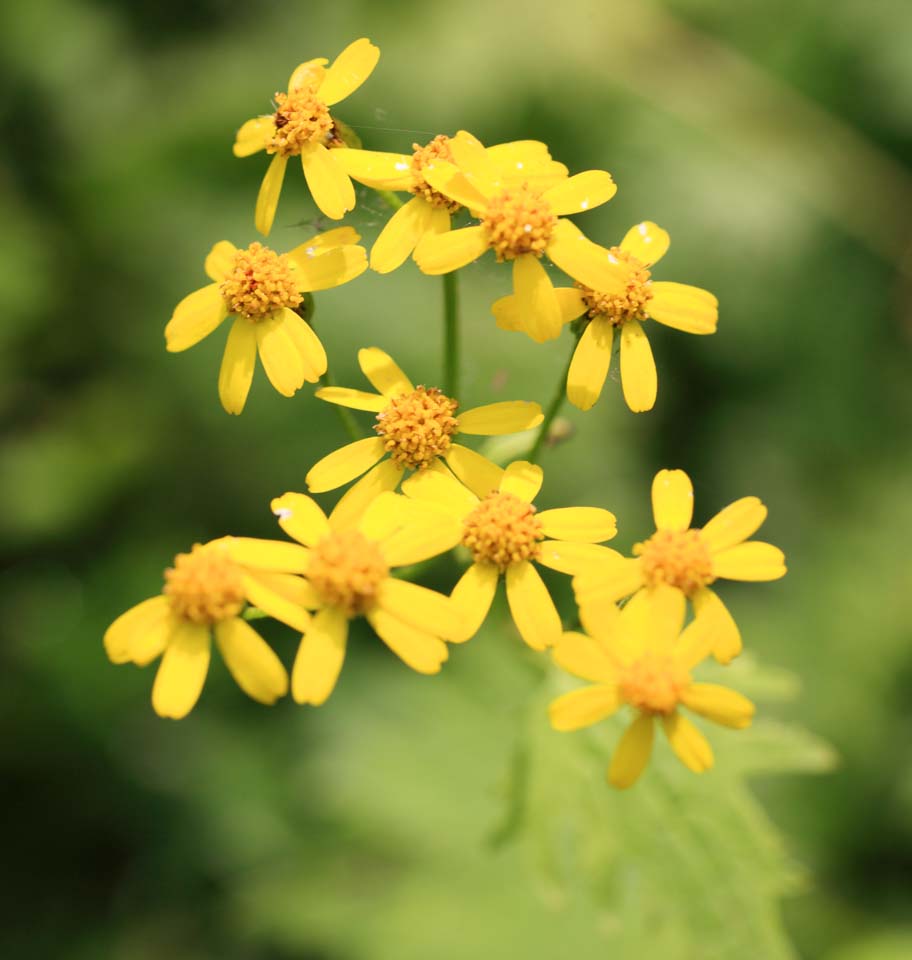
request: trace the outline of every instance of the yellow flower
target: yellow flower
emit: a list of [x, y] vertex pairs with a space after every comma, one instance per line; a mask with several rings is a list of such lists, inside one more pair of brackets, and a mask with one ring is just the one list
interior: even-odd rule
[[249, 696], [269, 705], [288, 691], [287, 673], [275, 653], [240, 615], [246, 601], [301, 632], [309, 627], [310, 617], [302, 605], [306, 583], [295, 575], [307, 565], [307, 551], [292, 543], [229, 536], [203, 545], [196, 544], [189, 553], [176, 555], [173, 566], [165, 571], [163, 593], [139, 604], [117, 618], [104, 635], [104, 646], [112, 663], [131, 662], [143, 667], [162, 656], [152, 691], [152, 707], [160, 716], [178, 719], [188, 715], [199, 698], [209, 668], [212, 633], [233, 678]]
[[[449, 232], [452, 216], [462, 208], [461, 202], [450, 198], [429, 184], [424, 175], [425, 168], [439, 161], [452, 163], [455, 159], [450, 145], [453, 140], [464, 140], [482, 146], [477, 139], [465, 131], [459, 131], [455, 137], [438, 135], [425, 145], [414, 143], [411, 155], [351, 149], [338, 154], [338, 160], [352, 178], [374, 189], [393, 191], [407, 191], [415, 195], [393, 215], [379, 235], [370, 253], [370, 268], [380, 273], [388, 273], [400, 266], [416, 249], [424, 237]], [[532, 181], [544, 188], [567, 177], [567, 168], [552, 160], [545, 144], [534, 141], [517, 141], [486, 148], [486, 154], [506, 184], [517, 186]]]
[[405, 498], [388, 492], [377, 497], [355, 523], [335, 510], [328, 518], [309, 496], [290, 492], [272, 501], [272, 508], [285, 532], [305, 546], [308, 559], [304, 571], [307, 582], [306, 607], [317, 612], [304, 631], [292, 672], [291, 693], [296, 702], [319, 705], [325, 702], [335, 687], [344, 660], [350, 619], [363, 615], [383, 641], [406, 664], [422, 674], [436, 674], [449, 655], [444, 639], [454, 639], [462, 633], [461, 616], [447, 596], [391, 576], [391, 569], [419, 562], [439, 553], [435, 531], [426, 527], [418, 509]]
[[349, 176], [337, 161], [336, 148], [344, 147], [329, 109], [359, 88], [372, 72], [379, 58], [379, 50], [364, 37], [344, 49], [327, 70], [325, 57], [300, 64], [290, 76], [287, 92], [275, 94], [275, 114], [250, 119], [238, 130], [233, 150], [235, 156], [246, 157], [265, 149], [273, 158], [261, 185], [256, 206], [255, 221], [257, 229], [264, 235], [268, 235], [272, 227], [289, 157], [300, 156], [306, 181], [317, 206], [329, 218], [340, 219], [355, 206], [355, 192]]
[[539, 259], [545, 254], [573, 279], [599, 289], [621, 289], [625, 270], [613, 263], [569, 221], [561, 217], [595, 208], [611, 199], [617, 189], [609, 173], [593, 169], [549, 184], [530, 180], [517, 183], [515, 174], [508, 178], [479, 143], [456, 138], [450, 145], [456, 164], [438, 160], [426, 166], [422, 174], [431, 187], [464, 206], [481, 219], [481, 224], [426, 237], [414, 254], [420, 270], [429, 274], [444, 274], [461, 268], [491, 249], [499, 261], [512, 261], [513, 283], [517, 309], [525, 318], [527, 331], [539, 342], [558, 336], [563, 322], [559, 297]]
[[610, 784], [622, 789], [630, 787], [639, 777], [651, 756], [655, 721], [659, 720], [675, 754], [687, 768], [699, 774], [713, 766], [713, 752], [703, 733], [679, 710], [682, 706], [716, 723], [738, 730], [750, 726], [755, 706], [741, 694], [719, 685], [693, 682], [690, 672], [709, 655], [714, 642], [712, 622], [697, 618], [684, 631], [685, 600], [679, 592], [663, 586], [651, 594], [637, 595], [621, 612], [604, 619], [593, 619], [589, 628], [592, 637], [579, 633], [565, 633], [552, 654], [557, 665], [595, 685], [575, 690], [554, 700], [548, 709], [553, 728], [560, 731], [571, 731], [592, 725], [628, 704], [637, 716], [624, 733], [613, 756], [608, 773]]
[[550, 595], [532, 561], [570, 575], [614, 552], [596, 545], [616, 535], [615, 515], [604, 509], [589, 507], [558, 508], [537, 512], [532, 502], [542, 485], [542, 468], [521, 460], [508, 465], [497, 488], [480, 498], [451, 475], [433, 469], [414, 474], [403, 485], [403, 493], [423, 504], [427, 517], [426, 526], [434, 532], [440, 552], [461, 544], [471, 552], [474, 561], [451, 593], [465, 620], [464, 641], [476, 633], [490, 609], [501, 573], [505, 576], [507, 597], [513, 620], [525, 643], [539, 651], [555, 643], [561, 635], [561, 621]]
[[283, 396], [291, 396], [307, 382], [317, 382], [328, 366], [325, 349], [310, 325], [295, 312], [307, 293], [339, 286], [360, 275], [367, 267], [365, 249], [356, 245], [360, 237], [351, 227], [342, 227], [316, 236], [283, 255], [257, 242], [240, 251], [227, 241], [216, 242], [205, 261], [205, 272], [214, 282], [188, 295], [177, 306], [165, 330], [167, 350], [175, 353], [190, 348], [214, 331], [229, 316], [235, 318], [225, 347], [219, 379], [219, 394], [224, 409], [233, 415], [243, 411], [252, 380], [258, 353], [270, 382]]
[[574, 578], [574, 589], [583, 624], [595, 623], [601, 617], [610, 618], [616, 602], [636, 591], [651, 591], [667, 584], [692, 601], [697, 619], [707, 617], [715, 622], [717, 631], [714, 655], [722, 663], [730, 662], [743, 649], [740, 633], [731, 615], [710, 585], [718, 578], [742, 581], [771, 581], [786, 575], [783, 551], [768, 543], [748, 540], [761, 526], [767, 515], [767, 509], [757, 497], [745, 497], [733, 503], [720, 512], [701, 529], [692, 529], [693, 491], [689, 477], [682, 470], [661, 470], [656, 474], [652, 486], [652, 504], [656, 530], [653, 536], [634, 547], [634, 557], [626, 558], [613, 551], [610, 556]]
[[[626, 282], [620, 290], [615, 286], [606, 290], [578, 284], [576, 288], [557, 289], [564, 323], [587, 313], [589, 320], [576, 348], [568, 374], [567, 395], [571, 403], [583, 410], [589, 410], [599, 398], [610, 367], [615, 330], [620, 332], [620, 367], [624, 397], [630, 409], [638, 413], [652, 409], [656, 400], [657, 376], [653, 355], [642, 325], [649, 318], [676, 329], [695, 334], [710, 334], [716, 332], [718, 303], [712, 294], [699, 288], [674, 282], [652, 280], [649, 268], [665, 254], [670, 242], [668, 233], [649, 221], [633, 226], [619, 245], [603, 252], [606, 258], [626, 268]], [[499, 327], [510, 330], [522, 330], [535, 339], [535, 331], [512, 297], [505, 297], [495, 303], [493, 308]]]
[[324, 457], [307, 474], [306, 481], [310, 492], [323, 492], [337, 488], [364, 474], [345, 496], [338, 507], [351, 515], [358, 514], [380, 491], [396, 489], [406, 469], [423, 470], [445, 462], [456, 475], [481, 497], [499, 485], [503, 471], [484, 457], [454, 441], [459, 434], [480, 435], [502, 435], [533, 428], [543, 420], [540, 405], [534, 402], [508, 401], [486, 405], [457, 414], [458, 402], [434, 388], [416, 387], [386, 353], [375, 347], [359, 350], [359, 363], [364, 374], [379, 393], [336, 387], [321, 388], [316, 394], [321, 399], [344, 406], [377, 413], [375, 429], [378, 436], [353, 442]]

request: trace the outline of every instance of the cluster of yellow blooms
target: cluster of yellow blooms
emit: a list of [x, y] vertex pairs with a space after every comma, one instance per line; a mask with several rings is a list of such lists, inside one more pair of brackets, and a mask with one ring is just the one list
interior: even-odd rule
[[[711, 586], [716, 580], [769, 581], [785, 574], [784, 557], [775, 546], [749, 539], [763, 523], [767, 509], [753, 496], [736, 501], [700, 528], [692, 527], [693, 490], [684, 471], [660, 470], [651, 487], [656, 532], [626, 557], [602, 544], [616, 535], [615, 516], [604, 508], [575, 506], [537, 511], [534, 502], [544, 480], [540, 466], [521, 460], [502, 468], [458, 441], [462, 435], [502, 435], [539, 427], [544, 417], [537, 402], [500, 402], [460, 412], [457, 398], [412, 382], [387, 353], [373, 346], [359, 351], [360, 368], [376, 392], [326, 385], [315, 393], [324, 401], [376, 414], [375, 436], [345, 445], [313, 465], [305, 480], [311, 494], [351, 485], [329, 516], [304, 493], [285, 493], [270, 505], [290, 542], [227, 536], [180, 553], [165, 573], [163, 593], [127, 611], [108, 628], [104, 644], [112, 662], [145, 665], [161, 657], [151, 697], [160, 716], [182, 718], [195, 706], [207, 676], [212, 636], [240, 688], [267, 705], [288, 692], [287, 669], [243, 615], [249, 605], [302, 634], [289, 684], [295, 701], [319, 706], [331, 695], [344, 661], [349, 621], [362, 615], [397, 656], [419, 673], [436, 674], [448, 657], [448, 644], [465, 642], [480, 630], [503, 574], [512, 621], [529, 648], [549, 652], [557, 666], [593, 684], [560, 696], [549, 708], [553, 728], [568, 732], [594, 723], [627, 705], [635, 716], [613, 755], [608, 779], [619, 788], [633, 784], [650, 758], [654, 720], [659, 720], [679, 760], [697, 773], [712, 765], [711, 747], [681, 708], [732, 728], [750, 725], [754, 705], [725, 687], [692, 681], [691, 672], [709, 655], [726, 664], [742, 650], [736, 623]], [[327, 217], [340, 220], [357, 203], [352, 179], [371, 189], [412, 194], [390, 219], [369, 253], [372, 270], [392, 272], [411, 255], [424, 274], [450, 274], [492, 250], [498, 262], [512, 262], [513, 293], [492, 304], [497, 325], [544, 343], [573, 321], [579, 338], [567, 375], [566, 397], [584, 411], [598, 400], [610, 366], [615, 329], [620, 335], [620, 370], [625, 400], [632, 411], [649, 411], [656, 399], [657, 373], [643, 325], [647, 319], [697, 335], [715, 332], [718, 302], [704, 289], [651, 278], [651, 269], [669, 248], [669, 234], [650, 221], [631, 227], [618, 246], [600, 247], [565, 218], [608, 202], [617, 190], [609, 173], [596, 170], [570, 175], [541, 142], [521, 141], [486, 147], [467, 132], [438, 136], [409, 154], [379, 153], [355, 147], [330, 109], [360, 86], [378, 63], [379, 50], [360, 38], [334, 60], [314, 59], [296, 68], [272, 113], [242, 125], [233, 150], [240, 158], [264, 149], [272, 158], [257, 198], [255, 224], [264, 236], [272, 227], [288, 159], [299, 155], [314, 202]], [[217, 387], [224, 410], [237, 415], [244, 409], [258, 354], [270, 383], [287, 397], [327, 372], [327, 354], [301, 309], [307, 294], [348, 283], [368, 268], [368, 258], [354, 229], [343, 225], [281, 254], [256, 241], [245, 249], [217, 242], [204, 262], [211, 283], [181, 300], [165, 330], [168, 351], [185, 351], [232, 317]], [[396, 576], [395, 571], [458, 548], [473, 558], [449, 597]], [[566, 631], [536, 564], [571, 576], [583, 631]], [[541, 262], [545, 254], [574, 284], [555, 288]], [[477, 224], [452, 229], [451, 218], [464, 209]], [[688, 598], [693, 604], [693, 620], [685, 626]]]

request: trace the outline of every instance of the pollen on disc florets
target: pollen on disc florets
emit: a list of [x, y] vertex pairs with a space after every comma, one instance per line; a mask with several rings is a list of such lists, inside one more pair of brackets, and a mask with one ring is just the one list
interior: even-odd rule
[[512, 564], [536, 558], [539, 551], [539, 543], [544, 537], [541, 521], [536, 516], [536, 507], [508, 492], [495, 491], [482, 500], [465, 519], [462, 544], [471, 551], [475, 561], [494, 564], [502, 571]]
[[486, 231], [489, 244], [496, 254], [498, 261], [511, 260], [526, 254], [542, 255], [550, 239], [557, 220], [550, 206], [539, 191], [525, 184], [503, 190], [489, 201], [482, 223]]
[[450, 145], [450, 137], [440, 134], [423, 146], [417, 143], [413, 143], [413, 155], [411, 161], [411, 171], [414, 181], [409, 191], [420, 197], [433, 206], [446, 209], [450, 213], [454, 213], [460, 209], [461, 205], [447, 197], [429, 185], [422, 174], [425, 167], [436, 160], [440, 160], [453, 163], [454, 159]]
[[698, 530], [674, 531], [657, 531], [649, 540], [634, 546], [633, 552], [641, 558], [644, 579], [649, 586], [664, 584], [675, 587], [690, 595], [715, 580], [710, 552]]
[[383, 439], [387, 450], [396, 463], [412, 469], [423, 469], [449, 450], [452, 436], [458, 432], [458, 422], [455, 416], [458, 402], [442, 393], [439, 389], [418, 386], [415, 390], [392, 399], [387, 407], [378, 414], [374, 429]]
[[679, 703], [682, 695], [691, 683], [690, 674], [670, 657], [656, 654], [648, 654], [621, 669], [619, 680], [619, 686], [622, 698], [633, 707], [652, 714], [667, 715], [673, 712]]
[[241, 571], [237, 564], [228, 556], [224, 547], [217, 542], [203, 545], [195, 544], [189, 553], [178, 554], [174, 560], [174, 565], [164, 572], [165, 585], [162, 593], [169, 598], [173, 613], [180, 618], [194, 623], [210, 625], [237, 616], [243, 607], [244, 595]]
[[327, 106], [307, 85], [288, 92], [275, 94], [276, 111], [273, 117], [275, 132], [266, 150], [269, 154], [275, 153], [286, 157], [299, 155], [304, 147], [312, 143], [327, 143], [333, 139], [334, 122]]
[[230, 313], [240, 315], [254, 322], [265, 318], [281, 308], [296, 308], [304, 298], [298, 288], [298, 279], [286, 254], [279, 254], [258, 242], [253, 242], [248, 248], [237, 251], [234, 264], [219, 287]]
[[641, 321], [647, 319], [647, 305], [653, 295], [650, 283], [651, 272], [636, 258], [619, 247], [611, 247], [609, 253], [614, 259], [626, 265], [628, 270], [624, 293], [604, 293], [577, 283], [587, 308], [587, 314], [590, 319], [603, 318], [618, 326], [633, 320]]
[[356, 530], [334, 531], [322, 539], [312, 550], [306, 576], [326, 606], [340, 608], [350, 617], [363, 613], [374, 603], [379, 586], [389, 573], [389, 568], [377, 544]]

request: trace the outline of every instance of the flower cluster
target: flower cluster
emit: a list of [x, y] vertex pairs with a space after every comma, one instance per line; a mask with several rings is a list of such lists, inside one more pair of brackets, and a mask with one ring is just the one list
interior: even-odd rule
[[[656, 531], [626, 557], [605, 545], [617, 532], [616, 516], [602, 506], [535, 507], [545, 476], [533, 460], [555, 414], [526, 399], [463, 408], [453, 384], [416, 386], [387, 353], [375, 346], [358, 351], [360, 368], [374, 392], [326, 383], [327, 353], [310, 323], [312, 294], [351, 282], [368, 268], [385, 275], [412, 258], [425, 275], [450, 275], [489, 252], [512, 270], [512, 292], [492, 304], [496, 325], [543, 343], [558, 338], [567, 324], [574, 337], [565, 397], [580, 410], [590, 410], [604, 389], [618, 332], [622, 394], [631, 411], [648, 411], [656, 402], [657, 374], [645, 328], [649, 320], [696, 335], [716, 332], [717, 301], [701, 288], [652, 278], [652, 269], [669, 248], [669, 233], [648, 220], [630, 228], [618, 245], [600, 247], [567, 218], [609, 202], [618, 188], [606, 170], [572, 173], [540, 142], [528, 140], [486, 146], [468, 131], [438, 135], [402, 154], [366, 150], [333, 111], [372, 74], [380, 51], [361, 38], [335, 58], [308, 60], [293, 71], [285, 91], [274, 94], [274, 111], [240, 126], [233, 151], [240, 158], [264, 151], [272, 157], [257, 198], [254, 223], [264, 237], [272, 230], [289, 157], [299, 157], [315, 205], [335, 221], [356, 207], [355, 182], [386, 197], [394, 212], [367, 255], [354, 228], [342, 225], [280, 253], [257, 240], [242, 249], [220, 240], [203, 264], [211, 283], [182, 299], [164, 331], [168, 351], [188, 350], [232, 317], [218, 380], [220, 402], [231, 415], [244, 410], [258, 355], [271, 385], [284, 397], [318, 381], [317, 399], [375, 416], [370, 433], [319, 458], [305, 477], [310, 495], [347, 488], [328, 517], [311, 496], [290, 491], [270, 504], [287, 541], [226, 536], [178, 554], [164, 574], [162, 593], [119, 616], [103, 638], [110, 660], [146, 665], [161, 657], [151, 699], [159, 715], [180, 719], [196, 705], [207, 674], [213, 638], [233, 677], [249, 696], [269, 705], [290, 691], [295, 702], [321, 706], [333, 692], [343, 666], [350, 621], [362, 616], [393, 653], [418, 673], [438, 673], [452, 645], [468, 641], [483, 626], [502, 576], [511, 617], [524, 644], [592, 685], [566, 693], [549, 707], [552, 726], [564, 732], [590, 725], [626, 707], [634, 716], [610, 763], [609, 779], [616, 787], [630, 787], [648, 763], [656, 720], [685, 766], [699, 773], [712, 765], [712, 748], [681, 708], [728, 727], [746, 727], [754, 706], [733, 690], [692, 680], [691, 673], [709, 656], [726, 665], [742, 650], [741, 632], [713, 587], [717, 580], [770, 581], [786, 573], [782, 551], [751, 538], [767, 515], [756, 497], [739, 499], [700, 528], [692, 527], [693, 489], [683, 470], [660, 470], [651, 485]], [[537, 431], [529, 458], [501, 466], [463, 443], [463, 438]], [[447, 596], [413, 582], [417, 564], [455, 550], [471, 561]], [[301, 637], [291, 673], [250, 624], [251, 616], [272, 616]], [[582, 630], [568, 630], [538, 568], [570, 576]], [[556, 287], [544, 265], [546, 258], [571, 281]]]

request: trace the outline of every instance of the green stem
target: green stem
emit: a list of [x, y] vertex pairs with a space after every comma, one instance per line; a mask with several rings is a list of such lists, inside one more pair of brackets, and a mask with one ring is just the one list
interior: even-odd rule
[[444, 296], [444, 391], [450, 398], [457, 398], [459, 393], [460, 357], [459, 350], [459, 323], [458, 314], [459, 308], [458, 281], [457, 272], [443, 274]]
[[398, 210], [404, 205], [404, 201], [393, 191], [383, 190], [377, 189], [376, 192], [381, 199], [390, 207], [394, 210]]
[[566, 399], [566, 383], [569, 370], [578, 340], [578, 336], [573, 339], [569, 357], [565, 365], [558, 383], [556, 391], [546, 412], [544, 418], [528, 455], [528, 460], [535, 464], [548, 437], [552, 423], [562, 407]]

